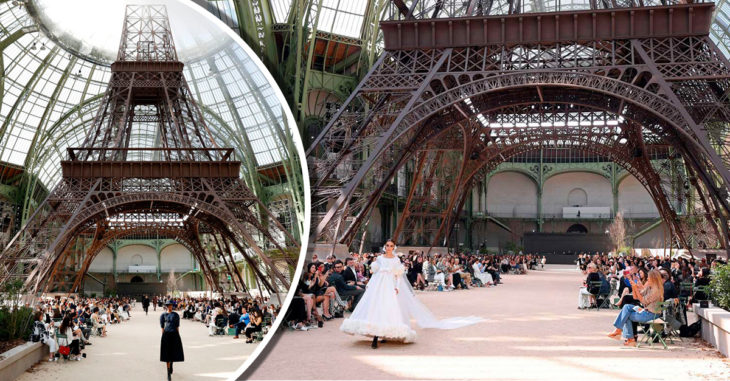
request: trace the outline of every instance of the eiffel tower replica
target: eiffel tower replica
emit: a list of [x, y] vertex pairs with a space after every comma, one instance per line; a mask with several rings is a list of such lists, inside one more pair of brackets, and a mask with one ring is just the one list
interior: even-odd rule
[[209, 287], [217, 291], [249, 292], [232, 250], [236, 248], [254, 273], [258, 288], [276, 293], [289, 288], [290, 282], [285, 274], [296, 262], [299, 245], [239, 177], [241, 162], [237, 160], [233, 148], [219, 147], [193, 98], [183, 75], [183, 63], [178, 60], [165, 7], [128, 5], [126, 9], [123, 31], [117, 59], [111, 66], [111, 80], [82, 147], [67, 149], [67, 158], [61, 162], [62, 179], [0, 254], [0, 283], [22, 280], [26, 297], [45, 292], [79, 292], [92, 260], [107, 244], [121, 238], [157, 237], [176, 240], [185, 246], [194, 256]]

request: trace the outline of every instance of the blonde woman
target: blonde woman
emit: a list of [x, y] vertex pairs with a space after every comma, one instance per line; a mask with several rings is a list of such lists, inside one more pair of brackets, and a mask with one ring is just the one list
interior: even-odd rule
[[623, 337], [625, 346], [636, 346], [636, 342], [633, 331], [632, 322], [643, 323], [651, 321], [658, 317], [660, 313], [659, 304], [663, 301], [664, 295], [663, 281], [660, 272], [653, 268], [649, 273], [645, 284], [641, 284], [637, 275], [631, 278], [631, 283], [634, 296], [645, 308], [630, 304], [625, 304], [614, 323], [615, 330], [607, 336], [616, 339]]

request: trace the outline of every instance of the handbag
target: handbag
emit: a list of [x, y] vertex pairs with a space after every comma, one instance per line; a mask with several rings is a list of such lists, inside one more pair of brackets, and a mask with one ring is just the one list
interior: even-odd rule
[[[66, 356], [70, 355], [70, 346], [68, 345], [68, 341], [67, 337], [59, 337], [58, 342], [59, 340], [59, 346], [58, 353], [61, 355]], [[63, 339], [64, 345], [61, 345], [61, 339]]]

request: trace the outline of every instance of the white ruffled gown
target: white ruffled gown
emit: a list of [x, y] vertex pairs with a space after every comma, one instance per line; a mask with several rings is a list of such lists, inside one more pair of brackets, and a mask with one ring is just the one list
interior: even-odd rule
[[[407, 342], [414, 342], [417, 333], [411, 328], [410, 319], [414, 318], [420, 328], [454, 329], [477, 323], [484, 319], [475, 316], [465, 317], [458, 317], [441, 320], [437, 320], [434, 316], [415, 296], [413, 290], [404, 274], [404, 268], [397, 256], [390, 258], [380, 255], [371, 266], [372, 276], [362, 297], [350, 317], [343, 321], [340, 330], [348, 334], [368, 336], [374, 336]], [[400, 291], [396, 295], [395, 287]]]

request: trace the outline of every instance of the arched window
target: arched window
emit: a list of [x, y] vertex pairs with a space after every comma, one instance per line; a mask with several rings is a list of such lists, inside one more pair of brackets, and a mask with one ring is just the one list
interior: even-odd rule
[[569, 192], [568, 197], [567, 203], [569, 206], [578, 207], [587, 206], [587, 195], [586, 191], [580, 188], [574, 188]]
[[144, 281], [142, 277], [138, 275], [132, 278], [130, 282], [133, 283], [143, 283]]
[[143, 263], [143, 258], [140, 254], [136, 254], [131, 257], [131, 264], [137, 266], [142, 265]]

